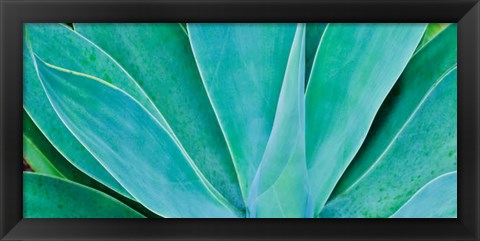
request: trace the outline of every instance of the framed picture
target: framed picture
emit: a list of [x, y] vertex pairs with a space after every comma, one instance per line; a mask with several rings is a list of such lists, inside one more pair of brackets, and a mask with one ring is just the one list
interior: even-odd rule
[[356, 240], [410, 239], [479, 240], [479, 111], [480, 5], [477, 0], [459, 1], [247, 1], [86, 1], [18, 1], [2, 0], [1, 5], [1, 98], [1, 240], [101, 240], [110, 239], [133, 240], [269, 239]]

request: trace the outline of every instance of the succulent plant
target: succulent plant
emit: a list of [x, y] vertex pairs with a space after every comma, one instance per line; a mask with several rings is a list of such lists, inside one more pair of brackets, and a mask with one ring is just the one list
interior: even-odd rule
[[456, 217], [456, 174], [457, 144], [456, 113], [457, 37], [455, 24], [211, 24], [81, 24], [68, 25], [60, 24], [25, 24], [24, 29], [24, 160], [34, 172], [24, 172], [24, 217], [30, 217], [288, 217]]

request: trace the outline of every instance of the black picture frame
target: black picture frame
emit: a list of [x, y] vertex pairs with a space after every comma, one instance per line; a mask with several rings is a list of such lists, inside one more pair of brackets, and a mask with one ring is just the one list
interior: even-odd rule
[[[1, 140], [0, 149], [0, 240], [7, 240], [480, 240], [479, 181], [479, 134], [480, 112], [479, 98], [480, 64], [480, 0], [334, 0], [195, 0], [125, 0], [121, 1], [99, 0], [0, 0], [1, 31], [0, 88], [1, 92], [0, 109]], [[459, 175], [458, 204], [458, 218], [452, 219], [227, 219], [22, 219], [22, 99], [22, 24], [26, 22], [454, 22], [458, 23], [458, 171]]]

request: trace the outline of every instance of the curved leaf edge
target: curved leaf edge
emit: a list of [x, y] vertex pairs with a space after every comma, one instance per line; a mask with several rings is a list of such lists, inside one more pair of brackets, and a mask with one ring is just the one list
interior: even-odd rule
[[[129, 98], [144, 110], [167, 134], [173, 140], [172, 135], [166, 130], [164, 126], [160, 124], [158, 120], [142, 105], [138, 101], [123, 90], [97, 77], [74, 71], [62, 68], [51, 64], [46, 62], [36, 55], [32, 50], [32, 54], [34, 58], [35, 67], [38, 75], [38, 69], [36, 61], [41, 61], [45, 65], [50, 68], [63, 72], [88, 78], [98, 82], [117, 91], [118, 91]], [[213, 187], [198, 169], [191, 159], [187, 156], [184, 156], [192, 168], [200, 179], [207, 190], [212, 196], [217, 201], [227, 208], [235, 215], [240, 215], [237, 209], [230, 203], [215, 189]], [[100, 161], [99, 162], [119, 183], [123, 187], [128, 191], [116, 175]], [[100, 159], [79, 140], [85, 148], [88, 151], [98, 160]], [[163, 217], [167, 217], [167, 216], [149, 208], [145, 206], [151, 211], [158, 215]], [[70, 130], [75, 137], [76, 136], [65, 123], [63, 119], [60, 117], [65, 126]], [[45, 87], [43, 81], [39, 75], [39, 78], [45, 91]], [[47, 93], [47, 95], [51, 104], [50, 96]], [[136, 200], [138, 199], [134, 195], [130, 193]], [[183, 155], [184, 153], [181, 148], [177, 146], [181, 150]], [[53, 105], [51, 106], [58, 112]]]
[[141, 218], [145, 218], [145, 216], [134, 209], [125, 204], [117, 199], [103, 192], [88, 186], [69, 180], [46, 174], [41, 173], [27, 172], [23, 172], [23, 175], [25, 175], [40, 176], [58, 180], [87, 190], [90, 192], [92, 192], [102, 196], [123, 207], [133, 212]]

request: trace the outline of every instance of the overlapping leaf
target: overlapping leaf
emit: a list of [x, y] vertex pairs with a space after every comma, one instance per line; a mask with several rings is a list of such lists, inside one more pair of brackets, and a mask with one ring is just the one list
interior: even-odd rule
[[101, 80], [94, 77], [53, 66], [36, 57], [35, 61], [39, 77], [53, 107], [64, 123], [75, 136], [106, 168], [135, 198], [151, 210], [165, 217], [198, 217], [205, 216], [228, 217], [235, 217], [239, 212], [222, 201], [210, 190], [206, 181], [198, 172], [196, 166], [187, 159], [168, 133], [151, 114], [129, 95], [123, 91]]
[[[424, 217], [456, 217], [456, 199], [440, 193], [456, 193], [456, 26], [429, 24], [425, 34], [425, 24], [281, 24], [75, 24], [75, 31], [61, 25], [34, 24], [28, 27], [25, 51], [25, 157], [38, 171], [77, 181], [67, 170], [81, 171], [128, 197], [136, 200], [155, 213], [167, 217], [342, 217], [409, 217], [414, 214]], [[108, 195], [60, 179], [33, 174], [25, 174], [28, 181], [29, 198], [28, 215], [35, 216], [33, 209], [40, 208], [39, 215], [45, 215], [46, 210], [52, 209], [52, 217], [61, 217], [70, 207], [95, 198], [100, 200], [98, 217], [142, 216]], [[92, 208], [82, 207], [71, 216], [86, 217]], [[73, 192], [84, 193], [85, 198], [66, 204]], [[66, 197], [54, 197], [52, 204], [46, 201], [59, 193], [66, 192]], [[44, 184], [60, 187], [44, 191]], [[426, 209], [434, 202], [438, 209]], [[49, 192], [44, 198], [38, 195], [42, 192]], [[135, 209], [142, 210], [134, 200]], [[308, 86], [304, 96], [305, 82]]]
[[26, 218], [142, 218], [144, 216], [117, 200], [103, 193], [91, 188], [67, 180], [36, 173], [23, 173], [23, 188], [24, 192], [23, 201], [23, 217]]
[[328, 24], [320, 23], [307, 23], [306, 26], [305, 49], [305, 70], [305, 87], [308, 83], [308, 80], [310, 75], [314, 60], [321, 38]]
[[138, 83], [164, 117], [175, 136], [205, 176], [220, 193], [236, 206], [243, 209], [243, 201], [234, 167], [228, 149], [204, 88], [193, 57], [188, 37], [182, 29], [180, 24], [75, 24], [76, 30], [104, 50], [118, 62]]
[[395, 137], [367, 171], [350, 187], [327, 204], [321, 213], [321, 217], [388, 217], [394, 213], [420, 188], [439, 175], [457, 170], [457, 149], [456, 86], [457, 72], [455, 68], [450, 70], [433, 83], [428, 91], [400, 129], [396, 131]]
[[323, 35], [321, 44], [318, 49], [306, 93], [306, 149], [309, 174], [315, 208], [315, 212], [319, 213], [341, 175], [358, 150], [366, 135], [375, 115], [384, 99], [403, 70], [420, 40], [425, 29], [425, 24], [404, 24], [400, 25], [382, 24], [330, 24]]
[[207, 92], [231, 152], [236, 167], [241, 189], [245, 199], [266, 147], [273, 123], [279, 95], [295, 31], [295, 24], [188, 24], [188, 32], [194, 54]]
[[305, 114], [304, 97], [305, 62], [305, 24], [298, 24], [295, 37], [292, 46], [278, 102], [274, 123], [266, 149], [250, 190], [248, 204], [249, 217], [306, 217], [311, 216], [311, 211], [307, 204], [309, 193], [305, 154], [305, 127], [304, 118]]
[[[335, 188], [331, 198], [332, 199], [348, 189], [370, 169], [382, 155], [392, 142], [396, 142], [396, 137], [409, 120], [422, 101], [432, 88], [434, 88], [443, 77], [457, 65], [457, 51], [456, 47], [457, 43], [456, 25], [452, 25], [413, 56], [406, 68], [380, 110], [370, 132], [365, 141], [361, 149]], [[406, 168], [404, 172], [409, 172]]]
[[[38, 75], [35, 69], [28, 43], [30, 43], [29, 35], [25, 31], [24, 36], [24, 49], [23, 53], [24, 69], [24, 97], [23, 102], [24, 108], [35, 124], [58, 151], [74, 166], [94, 179], [102, 183], [121, 194], [127, 197], [132, 198], [130, 194], [125, 190], [83, 146], [71, 133], [64, 125], [53, 109], [38, 78]], [[57, 27], [64, 28], [62, 25]]]
[[391, 216], [393, 218], [457, 218], [457, 171], [453, 172], [442, 175], [434, 179], [423, 187], [413, 195], [411, 199], [406, 202], [398, 211]]

